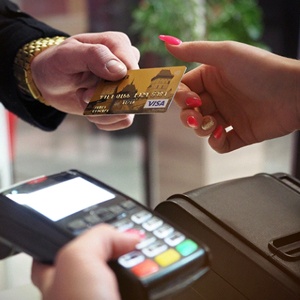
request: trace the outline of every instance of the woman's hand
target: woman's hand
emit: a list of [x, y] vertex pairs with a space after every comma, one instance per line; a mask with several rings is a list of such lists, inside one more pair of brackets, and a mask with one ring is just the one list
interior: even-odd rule
[[179, 43], [177, 38], [173, 44], [171, 40], [167, 38], [166, 46], [170, 53], [179, 59], [190, 62], [198, 62], [203, 64], [185, 74], [175, 98], [177, 103], [181, 108], [181, 119], [184, 124], [194, 129], [198, 136], [209, 136], [209, 145], [218, 152], [223, 153], [248, 145], [288, 134], [300, 128], [300, 61], [290, 59], [276, 55], [262, 49], [236, 42], [193, 42]]

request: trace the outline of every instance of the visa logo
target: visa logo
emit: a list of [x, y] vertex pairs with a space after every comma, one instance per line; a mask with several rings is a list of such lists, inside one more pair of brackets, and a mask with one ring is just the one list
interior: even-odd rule
[[168, 100], [147, 100], [144, 106], [144, 108], [165, 108], [168, 102]]

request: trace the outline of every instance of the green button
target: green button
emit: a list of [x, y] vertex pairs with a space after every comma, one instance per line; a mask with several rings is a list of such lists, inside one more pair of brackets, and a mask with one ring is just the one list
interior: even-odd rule
[[187, 256], [194, 252], [198, 249], [198, 245], [193, 241], [189, 239], [188, 239], [176, 246], [176, 250], [183, 256]]

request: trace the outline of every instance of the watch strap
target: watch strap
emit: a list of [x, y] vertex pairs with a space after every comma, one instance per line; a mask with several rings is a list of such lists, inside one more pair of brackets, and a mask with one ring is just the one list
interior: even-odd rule
[[19, 49], [15, 58], [14, 65], [14, 74], [17, 79], [19, 88], [25, 93], [31, 95], [35, 99], [46, 105], [48, 104], [37, 87], [32, 77], [31, 67], [31, 63], [34, 58], [43, 51], [54, 45], [58, 45], [66, 39], [66, 37], [60, 36], [56, 36], [54, 37], [50, 37], [42, 38], [29, 42]]

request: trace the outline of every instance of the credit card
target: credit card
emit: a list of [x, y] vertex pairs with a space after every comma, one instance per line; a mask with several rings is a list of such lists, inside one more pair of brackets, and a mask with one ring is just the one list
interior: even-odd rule
[[173, 99], [183, 75], [186, 70], [186, 66], [177, 66], [173, 67], [147, 68], [144, 69], [129, 70], [126, 76], [122, 79], [118, 81], [113, 81], [101, 80], [98, 85], [94, 94], [84, 112], [84, 115], [122, 114], [126, 114], [130, 113], [135, 114], [142, 114], [161, 113], [167, 111]]

